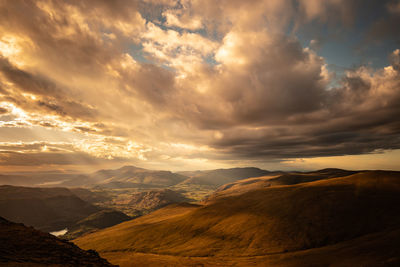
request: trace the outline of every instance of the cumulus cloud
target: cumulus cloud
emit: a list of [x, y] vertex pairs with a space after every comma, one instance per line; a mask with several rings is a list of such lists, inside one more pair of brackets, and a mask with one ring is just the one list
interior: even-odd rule
[[396, 50], [392, 52], [389, 58], [390, 58], [390, 61], [392, 66], [396, 71], [400, 71], [400, 49], [396, 49]]

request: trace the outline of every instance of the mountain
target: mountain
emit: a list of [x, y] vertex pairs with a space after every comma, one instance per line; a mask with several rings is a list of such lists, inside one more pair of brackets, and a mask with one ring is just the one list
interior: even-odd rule
[[256, 189], [274, 186], [283, 185], [291, 185], [338, 177], [342, 177], [347, 176], [358, 173], [357, 171], [350, 171], [338, 169], [325, 169], [311, 172], [300, 172], [284, 173], [272, 176], [264, 176], [258, 177], [239, 180], [219, 187], [215, 192], [208, 196], [207, 195], [206, 202], [216, 198], [225, 197], [231, 195], [236, 195], [244, 193]]
[[80, 198], [85, 201], [94, 204], [99, 203], [103, 203], [111, 200], [113, 198], [106, 193], [108, 192], [96, 191], [92, 191], [88, 189], [82, 188], [69, 188], [69, 189], [72, 193]]
[[150, 211], [155, 210], [170, 204], [184, 202], [189, 202], [193, 200], [187, 198], [181, 194], [177, 192], [167, 189], [163, 189], [161, 190], [153, 190], [145, 192], [136, 193], [132, 195], [130, 200], [129, 205], [133, 206], [133, 208], [143, 212], [144, 211]]
[[119, 188], [163, 188], [177, 184], [188, 178], [188, 177], [168, 171], [149, 170], [132, 166], [125, 166], [118, 169], [108, 169], [102, 170], [89, 174], [72, 174], [54, 171], [52, 172], [30, 172], [14, 173], [0, 174], [0, 185], [28, 186], [33, 187], [94, 187], [110, 189]]
[[0, 216], [12, 221], [20, 222], [44, 231], [55, 231], [65, 228], [101, 209], [79, 198], [69, 190], [65, 188], [37, 188], [8, 186], [0, 186]]
[[96, 181], [97, 187], [102, 188], [162, 188], [174, 185], [180, 183], [188, 177], [179, 174], [173, 173], [169, 171], [163, 171], [149, 170], [132, 166], [125, 166], [115, 170], [101, 170], [94, 173], [90, 175], [91, 180]]
[[72, 226], [68, 229], [68, 233], [61, 237], [68, 239], [73, 239], [83, 235], [89, 232], [92, 232], [97, 230], [106, 228], [132, 219], [132, 218], [121, 212], [113, 210], [101, 210], [79, 221]]
[[358, 266], [362, 263], [372, 266], [395, 266], [400, 263], [400, 216], [398, 210], [400, 203], [400, 172], [378, 171], [365, 171], [343, 177], [324, 179], [311, 182], [288, 185], [279, 185], [256, 189], [239, 194], [218, 198], [201, 206], [182, 207], [182, 206], [167, 207], [145, 216], [78, 238], [74, 242], [83, 249], [95, 249], [113, 262], [124, 264], [132, 260], [140, 260], [143, 264], [150, 262], [155, 263], [165, 261], [172, 263], [190, 261], [185, 257], [197, 257], [205, 266], [222, 261], [226, 266], [230, 262], [244, 266], [277, 262], [272, 266], [311, 266], [342, 265]]
[[94, 187], [100, 189], [127, 189], [131, 188], [148, 189], [157, 189], [180, 185], [177, 187], [187, 189], [190, 191], [197, 189], [196, 185], [210, 186], [215, 189], [217, 187], [224, 184], [233, 182], [240, 179], [276, 174], [278, 172], [271, 172], [251, 167], [243, 168], [221, 169], [205, 171], [195, 171], [175, 173], [169, 171], [149, 170], [133, 166], [125, 166], [118, 169], [105, 169], [89, 174], [72, 174], [54, 171], [44, 172], [28, 172], [18, 173], [0, 174], [0, 185], [28, 186], [33, 187], [66, 187], [70, 188], [83, 187], [89, 188]]
[[20, 224], [14, 223], [0, 217], [0, 265], [7, 266], [106, 266], [113, 266], [109, 262], [102, 258], [94, 250], [85, 251], [79, 248], [74, 244], [64, 240], [59, 239], [51, 235]]
[[181, 183], [183, 184], [208, 185], [216, 187], [242, 179], [252, 177], [256, 177], [275, 174], [271, 172], [257, 168], [251, 167], [247, 167], [245, 168], [218, 169], [208, 171], [186, 172], [181, 172], [181, 174], [191, 175], [192, 176]]

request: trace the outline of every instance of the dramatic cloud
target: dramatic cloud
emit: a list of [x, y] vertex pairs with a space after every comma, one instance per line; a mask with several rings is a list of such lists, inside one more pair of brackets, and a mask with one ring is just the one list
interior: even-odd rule
[[[399, 1], [371, 2], [370, 8], [363, 1], [321, 0], [269, 0], [241, 1], [237, 0], [125, 1], [0, 1], [0, 143], [0, 166], [49, 166], [135, 163], [156, 168], [185, 169], [223, 167], [235, 164], [286, 167], [288, 162], [309, 158], [383, 153], [400, 148], [400, 60], [398, 36]], [[381, 61], [387, 59], [385, 66], [375, 66], [371, 60], [362, 58], [342, 73], [336, 73], [329, 66], [342, 51], [326, 48], [338, 41], [337, 37], [351, 32], [354, 38], [341, 44], [348, 53], [362, 57], [361, 48], [371, 45]], [[379, 10], [373, 18], [365, 19], [372, 9]], [[361, 66], [357, 62], [371, 62]]]
[[373, 26], [370, 30], [368, 37], [375, 42], [381, 42], [386, 39], [393, 40], [398, 44], [400, 43], [400, 30], [398, 26], [400, 22], [400, 1], [397, 0], [393, 1], [385, 1], [385, 8], [387, 12], [386, 17], [380, 18], [373, 22]]

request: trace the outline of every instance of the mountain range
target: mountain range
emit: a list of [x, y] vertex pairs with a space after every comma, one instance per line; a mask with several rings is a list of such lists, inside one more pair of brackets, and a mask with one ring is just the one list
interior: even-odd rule
[[[250, 261], [256, 265], [262, 265], [268, 262], [275, 262], [277, 266], [310, 266], [311, 261], [316, 266], [344, 266], [362, 266], [363, 262], [369, 266], [395, 266], [400, 263], [400, 217], [398, 211], [400, 200], [400, 172], [365, 171], [352, 174], [341, 172], [336, 176], [327, 174], [338, 170], [327, 170], [318, 180], [315, 176], [309, 181], [302, 175], [288, 179], [284, 176], [279, 183], [267, 186], [257, 186], [243, 192], [229, 194], [209, 200], [202, 205], [177, 204], [161, 209], [150, 214], [79, 238], [73, 241], [79, 246], [85, 249], [94, 249], [114, 263], [129, 266], [127, 262], [134, 260], [144, 264], [165, 261], [172, 265], [181, 262], [188, 265], [196, 263], [212, 266], [222, 262], [227, 265], [234, 262], [236, 266], [248, 266]], [[197, 257], [191, 262], [187, 257]]]
[[47, 172], [43, 173], [33, 172], [0, 174], [0, 184], [20, 186], [53, 187], [67, 187], [72, 188], [76, 187], [97, 188], [113, 189], [120, 188], [164, 188], [180, 184], [209, 185], [215, 187], [241, 179], [252, 177], [262, 176], [276, 173], [252, 167], [242, 168], [221, 169], [205, 171], [184, 172], [174, 173], [169, 171], [151, 170], [141, 168], [133, 166], [124, 166], [118, 169], [108, 169], [100, 170], [90, 174], [68, 174], [56, 172]]
[[[113, 170], [102, 170], [88, 175], [80, 182], [87, 188], [46, 187], [0, 186], [0, 216], [4, 217], [2, 227], [13, 224], [9, 220], [25, 224], [47, 232], [68, 228], [63, 238], [71, 240], [82, 249], [98, 252], [111, 263], [123, 266], [154, 266], [266, 266], [397, 266], [400, 262], [400, 216], [398, 210], [400, 203], [400, 172], [388, 171], [350, 171], [332, 168], [309, 172], [272, 172], [254, 168], [238, 168], [176, 173], [165, 171], [155, 171], [129, 166]], [[25, 242], [26, 234], [35, 230], [16, 224], [23, 233], [19, 246]], [[43, 247], [57, 239], [50, 239], [42, 238]], [[12, 263], [11, 256], [3, 251], [5, 259]], [[125, 211], [134, 211], [135, 217], [127, 216]], [[200, 190], [202, 198], [193, 198]], [[18, 254], [16, 259], [29, 260]], [[47, 261], [50, 255], [40, 254]]]

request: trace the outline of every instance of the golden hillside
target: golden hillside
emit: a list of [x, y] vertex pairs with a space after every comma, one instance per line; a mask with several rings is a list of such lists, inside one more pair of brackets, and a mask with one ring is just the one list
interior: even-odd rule
[[[202, 206], [184, 205], [169, 206], [149, 215], [76, 239], [75, 243], [85, 249], [94, 249], [111, 260], [118, 254], [117, 264], [132, 257], [138, 260], [142, 254], [147, 255], [148, 260], [160, 257], [173, 257], [167, 263], [183, 257], [201, 257], [200, 261], [209, 262], [221, 260], [227, 264], [233, 257], [264, 262], [281, 254], [281, 259], [290, 258], [292, 254], [310, 252], [317, 248], [326, 254], [322, 259], [335, 254], [329, 250], [347, 242], [346, 248], [356, 250], [363, 246], [376, 246], [390, 245], [384, 252], [391, 254], [398, 247], [390, 244], [399, 241], [398, 227], [400, 223], [399, 207], [400, 201], [400, 174], [396, 172], [370, 171], [339, 178], [334, 178], [311, 182], [255, 189], [241, 194], [219, 198]], [[361, 244], [362, 237], [371, 241]]]

